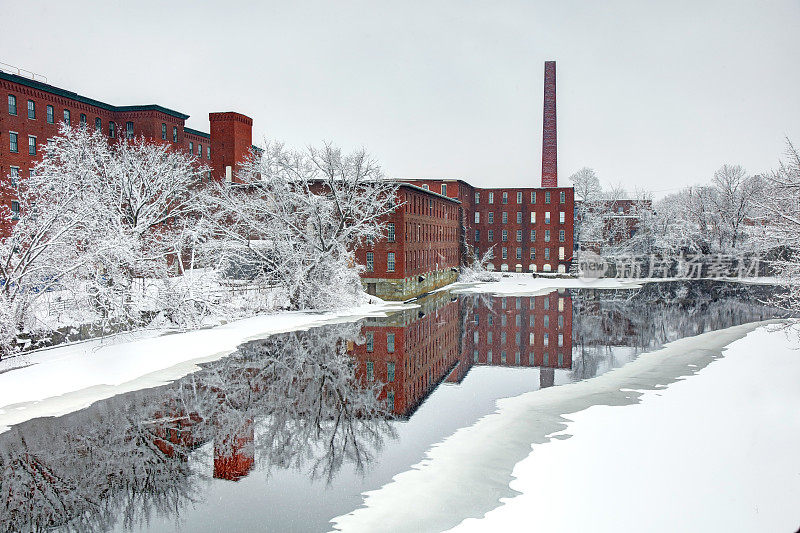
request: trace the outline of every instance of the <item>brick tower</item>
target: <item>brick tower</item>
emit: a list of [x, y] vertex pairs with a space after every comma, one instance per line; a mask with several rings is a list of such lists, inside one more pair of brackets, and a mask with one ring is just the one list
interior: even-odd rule
[[245, 160], [250, 151], [252, 144], [252, 119], [242, 114], [234, 112], [220, 112], [218, 113], [209, 113], [211, 143], [212, 165], [218, 180], [233, 181], [241, 163]]
[[542, 170], [541, 187], [557, 187], [557, 137], [556, 114], [556, 61], [546, 61], [544, 73], [543, 131], [542, 160]]

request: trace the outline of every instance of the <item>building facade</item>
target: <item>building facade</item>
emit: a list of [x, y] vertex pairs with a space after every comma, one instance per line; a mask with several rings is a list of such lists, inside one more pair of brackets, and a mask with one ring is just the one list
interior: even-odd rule
[[459, 263], [459, 202], [452, 198], [406, 183], [401, 183], [397, 192], [397, 208], [386, 220], [387, 234], [378, 241], [366, 244], [356, 251], [356, 261], [367, 268], [362, 275], [362, 282], [366, 291], [383, 299], [394, 300], [403, 300], [421, 295], [453, 282], [457, 279]]
[[[25, 179], [43, 155], [48, 139], [58, 134], [61, 123], [92, 128], [103, 133], [110, 142], [142, 136], [147, 140], [164, 143], [176, 149], [188, 151], [211, 170], [211, 179], [231, 180], [252, 146], [252, 119], [237, 112], [209, 113], [210, 134], [185, 127], [186, 114], [154, 104], [146, 105], [116, 106], [25, 77], [0, 71], [0, 92], [4, 104], [0, 111], [0, 179], [6, 187], [0, 188], [0, 204], [7, 206], [16, 214], [19, 210], [14, 191], [20, 180]], [[0, 235], [6, 235], [9, 228], [0, 228]]]

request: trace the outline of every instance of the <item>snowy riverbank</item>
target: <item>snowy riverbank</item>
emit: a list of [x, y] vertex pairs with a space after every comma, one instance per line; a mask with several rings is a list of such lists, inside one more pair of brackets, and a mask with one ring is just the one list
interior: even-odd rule
[[800, 403], [800, 358], [796, 338], [762, 324], [747, 324], [678, 340], [597, 378], [525, 394], [498, 402], [498, 411], [457, 432], [430, 450], [423, 461], [380, 489], [364, 495], [364, 506], [333, 520], [335, 527], [347, 531], [440, 531], [458, 526], [457, 531], [529, 531], [533, 525], [549, 531], [794, 531], [800, 522], [800, 456], [796, 453], [800, 430], [797, 407]]
[[12, 425], [37, 417], [58, 416], [81, 409], [96, 401], [122, 393], [165, 384], [197, 370], [197, 364], [218, 359], [232, 352], [242, 343], [277, 333], [306, 329], [325, 324], [354, 321], [369, 316], [382, 316], [409, 306], [398, 302], [384, 302], [376, 299], [374, 303], [332, 312], [284, 312], [238, 320], [222, 326], [180, 333], [147, 330], [37, 351], [3, 361], [5, 365], [29, 365], [0, 373], [0, 433]]

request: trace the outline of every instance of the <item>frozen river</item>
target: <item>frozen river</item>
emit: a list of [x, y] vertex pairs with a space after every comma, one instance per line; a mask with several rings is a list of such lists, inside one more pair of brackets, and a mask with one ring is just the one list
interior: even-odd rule
[[[237, 352], [167, 386], [118, 395], [66, 416], [30, 420], [0, 434], [0, 530], [54, 529], [164, 531], [283, 531], [372, 530], [384, 521], [387, 530], [444, 530], [496, 508], [501, 498], [513, 496], [511, 469], [528, 455], [531, 445], [560, 430], [559, 415], [598, 405], [636, 403], [638, 394], [607, 395], [590, 393], [553, 395], [564, 385], [585, 382], [588, 388], [613, 369], [628, 368], [643, 354], [660, 350], [665, 344], [776, 317], [779, 313], [761, 303], [767, 289], [720, 282], [650, 283], [639, 289], [605, 290], [564, 289], [534, 296], [435, 293], [419, 300], [419, 307], [376, 318], [277, 335], [242, 346]], [[433, 486], [400, 475], [425, 471], [418, 466], [448, 447], [439, 445], [457, 433], [487, 421], [502, 398], [538, 399], [553, 398], [549, 412], [526, 419], [525, 432], [498, 432], [476, 446], [460, 446], [459, 471], [442, 469]], [[649, 377], [628, 376], [640, 388], [658, 388], [699, 371], [720, 354], [708, 348], [701, 358], [666, 357], [661, 373], [649, 368]], [[403, 496], [411, 491], [424, 502], [412, 512]], [[445, 497], [449, 475], [464, 480]], [[390, 524], [384, 517], [409, 514], [417, 518]], [[532, 413], [522, 402], [515, 409]]]

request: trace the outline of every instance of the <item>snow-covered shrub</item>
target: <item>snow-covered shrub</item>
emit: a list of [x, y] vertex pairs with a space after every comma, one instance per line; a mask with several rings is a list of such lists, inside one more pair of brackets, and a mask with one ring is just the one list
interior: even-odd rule
[[489, 248], [481, 257], [475, 257], [471, 265], [462, 266], [458, 281], [467, 283], [474, 282], [490, 282], [499, 281], [501, 276], [499, 272], [488, 270], [488, 266], [493, 257], [493, 248]]

